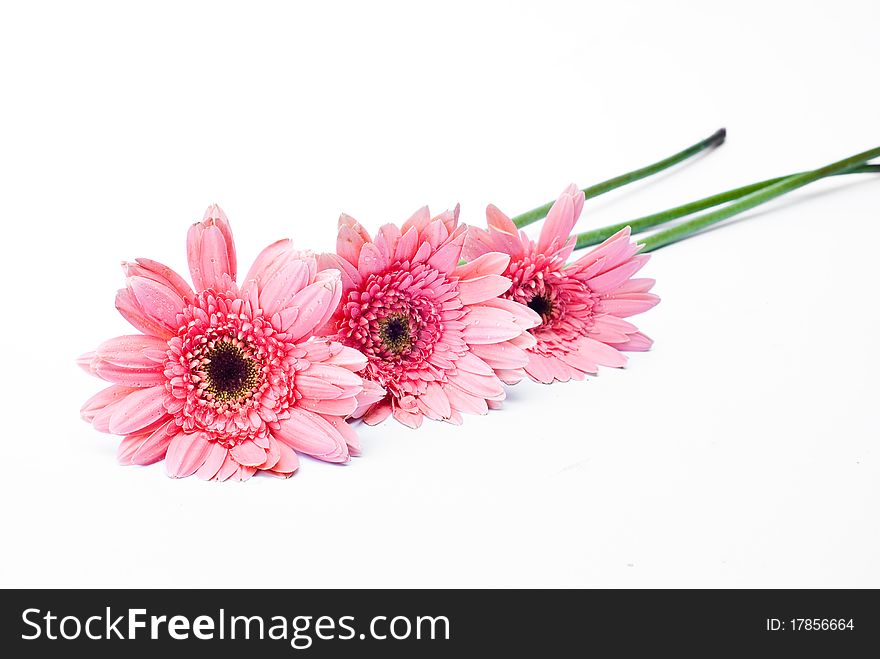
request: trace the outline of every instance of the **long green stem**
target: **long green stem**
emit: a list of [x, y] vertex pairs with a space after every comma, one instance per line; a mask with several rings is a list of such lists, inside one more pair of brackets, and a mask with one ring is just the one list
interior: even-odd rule
[[822, 178], [835, 175], [863, 165], [869, 160], [880, 156], [880, 147], [875, 148], [811, 171], [789, 177], [744, 196], [725, 207], [702, 215], [672, 228], [661, 231], [648, 237], [642, 241], [644, 245], [643, 252], [649, 252], [686, 238], [708, 227]]
[[[797, 176], [805, 172], [774, 178], [740, 187], [666, 210], [629, 221], [619, 223], [583, 232], [578, 234], [575, 249], [579, 249], [600, 243], [627, 226], [631, 228], [633, 235], [651, 228], [679, 218], [741, 198], [747, 195], [770, 186], [793, 176]], [[880, 173], [880, 165], [864, 165], [834, 175], [845, 175], [861, 173]]]
[[[705, 150], [722, 144], [726, 137], [726, 129], [722, 128], [706, 139], [684, 150], [656, 163], [610, 179], [595, 185], [583, 189], [586, 198], [590, 199], [630, 183], [652, 175], [675, 165]], [[517, 227], [523, 227], [545, 217], [554, 203], [552, 201], [512, 218]]]

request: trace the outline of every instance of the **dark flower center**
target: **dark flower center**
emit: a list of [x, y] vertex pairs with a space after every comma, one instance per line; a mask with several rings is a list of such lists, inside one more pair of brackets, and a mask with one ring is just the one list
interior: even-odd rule
[[541, 316], [545, 321], [550, 315], [554, 308], [553, 302], [546, 295], [536, 295], [528, 301], [527, 306]]
[[397, 313], [385, 317], [379, 323], [379, 337], [384, 347], [394, 354], [398, 354], [409, 348], [412, 344], [412, 338], [409, 321], [405, 315]]
[[238, 400], [244, 397], [252, 391], [257, 382], [258, 370], [256, 362], [244, 353], [242, 349], [228, 342], [219, 342], [208, 354], [208, 362], [205, 369], [208, 379], [208, 391], [214, 395], [215, 399], [224, 402]]

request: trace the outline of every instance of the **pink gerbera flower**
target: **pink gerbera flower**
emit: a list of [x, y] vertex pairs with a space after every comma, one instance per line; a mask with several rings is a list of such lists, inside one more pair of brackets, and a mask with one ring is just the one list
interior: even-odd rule
[[537, 242], [530, 240], [510, 219], [494, 206], [487, 208], [488, 230], [470, 228], [464, 251], [465, 259], [477, 259], [487, 253], [500, 251], [510, 255], [510, 262], [504, 274], [514, 282], [505, 297], [525, 304], [541, 316], [542, 323], [529, 331], [537, 342], [529, 351], [529, 363], [524, 369], [533, 380], [544, 383], [582, 379], [585, 374], [595, 374], [600, 366], [622, 367], [628, 359], [620, 351], [643, 351], [651, 347], [652, 341], [624, 318], [646, 311], [659, 303], [659, 298], [649, 292], [655, 281], [651, 279], [632, 279], [650, 257], [638, 254], [640, 246], [630, 240], [630, 229], [625, 228], [571, 264], [565, 265], [576, 243], [569, 236], [583, 209], [584, 195], [574, 184], [562, 193], [548, 214]]
[[344, 420], [359, 405], [377, 400], [381, 395], [371, 383], [366, 393], [359, 372], [367, 363], [360, 352], [327, 339], [311, 339], [314, 329], [326, 323], [343, 293], [338, 271], [318, 271], [315, 258], [295, 252], [288, 241], [275, 242], [259, 255], [240, 289], [236, 284], [236, 252], [229, 224], [220, 207], [211, 206], [202, 221], [192, 226], [187, 237], [188, 260], [195, 290], [170, 268], [146, 258], [123, 264], [128, 283], [117, 295], [116, 308], [141, 334], [113, 338], [79, 359], [87, 371], [114, 384], [91, 398], [82, 409], [82, 416], [98, 430], [124, 436], [117, 453], [121, 464], [149, 464], [165, 458], [168, 474], [175, 477], [197, 476], [214, 480], [245, 480], [258, 471], [289, 477], [298, 467], [297, 451], [331, 462], [344, 462], [359, 449], [357, 436]]
[[498, 298], [510, 287], [510, 279], [502, 275], [510, 258], [501, 253], [487, 253], [467, 265], [458, 266], [467, 228], [458, 225], [458, 207], [432, 219], [426, 206], [415, 213], [401, 228], [389, 223], [381, 228], [374, 240], [355, 220], [345, 215], [340, 218], [336, 254], [319, 255], [319, 266], [342, 271], [342, 303], [324, 331], [333, 338], [364, 353], [369, 361], [363, 376], [387, 389], [387, 396], [380, 401], [360, 407], [355, 415], [374, 425], [391, 415], [406, 425], [418, 428], [424, 417], [461, 423], [461, 412], [483, 414], [506, 397], [501, 382], [514, 383], [522, 379], [528, 359], [525, 350], [536, 343], [525, 331], [541, 322], [537, 314], [515, 301]]

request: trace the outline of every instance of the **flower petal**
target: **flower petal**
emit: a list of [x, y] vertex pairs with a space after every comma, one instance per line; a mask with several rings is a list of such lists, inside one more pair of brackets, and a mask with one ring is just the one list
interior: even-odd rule
[[394, 418], [404, 425], [413, 429], [417, 429], [421, 426], [423, 419], [423, 415], [420, 411], [410, 412], [399, 407], [395, 407], [393, 410], [393, 414]]
[[440, 247], [426, 262], [432, 267], [445, 274], [451, 274], [456, 268], [460, 260], [466, 234], [462, 233]]
[[271, 316], [289, 306], [293, 297], [309, 284], [313, 276], [313, 272], [316, 266], [313, 259], [311, 264], [305, 259], [291, 256], [284, 261], [277, 270], [268, 277], [259, 288], [259, 303], [265, 314]]
[[479, 375], [462, 370], [458, 370], [453, 374], [448, 377], [449, 383], [466, 393], [486, 399], [499, 400], [503, 400], [506, 395], [500, 381], [494, 374], [490, 376]]
[[471, 345], [471, 352], [475, 355], [479, 357], [494, 369], [515, 369], [524, 367], [529, 361], [528, 353], [506, 341], [501, 343], [476, 345]]
[[611, 314], [618, 317], [625, 318], [645, 312], [658, 304], [660, 300], [659, 296], [649, 293], [628, 293], [623, 295], [617, 294], [610, 298], [603, 299], [598, 306], [598, 312]]
[[385, 259], [390, 263], [395, 260], [396, 245], [401, 236], [400, 229], [395, 225], [391, 223], [387, 223], [380, 228], [378, 233], [374, 242], [379, 249]]
[[229, 451], [217, 442], [212, 442], [209, 453], [201, 467], [195, 473], [198, 478], [204, 480], [210, 480], [214, 478], [227, 459]]
[[266, 459], [262, 464], [258, 466], [258, 470], [273, 470], [275, 466], [281, 457], [281, 453], [280, 448], [283, 444], [277, 441], [272, 435], [268, 435], [267, 439], [268, 447], [266, 450]]
[[612, 269], [592, 278], [587, 282], [591, 290], [600, 295], [610, 294], [617, 289], [634, 275], [642, 267], [651, 255], [647, 255], [637, 256]]
[[207, 434], [203, 432], [190, 433], [180, 432], [171, 440], [167, 450], [165, 462], [168, 475], [174, 478], [183, 478], [192, 475], [204, 464], [210, 453], [213, 444], [208, 438]]
[[421, 232], [428, 224], [431, 220], [431, 218], [428, 206], [423, 206], [416, 211], [408, 220], [404, 222], [401, 228], [401, 232], [404, 236], [410, 228], [414, 228], [417, 232]]
[[474, 279], [488, 275], [500, 275], [504, 273], [510, 261], [510, 255], [499, 252], [488, 252], [472, 260], [465, 264], [458, 266], [454, 273], [461, 280]]
[[194, 296], [194, 292], [187, 282], [175, 271], [161, 263], [149, 259], [139, 258], [133, 263], [123, 262], [122, 266], [127, 277], [138, 276], [146, 277], [175, 290], [184, 300], [191, 300]]
[[147, 465], [152, 464], [164, 458], [167, 452], [168, 447], [177, 430], [177, 426], [172, 418], [169, 418], [167, 422], [161, 424], [154, 430], [148, 433], [137, 449], [131, 457], [130, 462], [135, 465]]
[[460, 301], [466, 305], [479, 303], [499, 296], [505, 293], [510, 288], [511, 280], [506, 277], [498, 275], [487, 275], [480, 277], [459, 281]]
[[[465, 260], [471, 263], [488, 253], [500, 253], [493, 237], [490, 232], [475, 226], [469, 226], [465, 243], [462, 255]], [[466, 265], [458, 267], [466, 267]]]
[[222, 482], [228, 480], [238, 474], [241, 466], [227, 452], [227, 456], [224, 462], [213, 478], [213, 480], [221, 481]]
[[281, 422], [278, 429], [274, 431], [275, 438], [302, 453], [330, 462], [346, 462], [349, 458], [349, 451], [345, 440], [335, 428], [319, 415], [305, 410], [295, 408], [290, 410], [290, 418]]
[[176, 333], [179, 326], [177, 316], [185, 309], [185, 300], [173, 289], [154, 280], [136, 276], [129, 278], [128, 283], [130, 291], [144, 315], [152, 321], [172, 333]]
[[175, 332], [161, 323], [154, 320], [145, 313], [128, 287], [117, 291], [115, 304], [116, 308], [123, 317], [134, 327], [145, 334], [168, 339], [174, 336]]
[[117, 448], [117, 461], [122, 465], [130, 465], [132, 456], [139, 447], [144, 442], [144, 436], [139, 434], [124, 437]]
[[296, 318], [285, 330], [291, 341], [296, 341], [305, 336], [313, 333], [315, 329], [323, 324], [338, 304], [341, 298], [342, 289], [340, 277], [337, 271], [322, 271], [320, 279], [314, 283], [307, 286], [293, 296], [288, 305], [299, 310]]
[[486, 212], [489, 231], [489, 237], [492, 242], [492, 250], [508, 254], [514, 259], [522, 258], [525, 252], [524, 243], [512, 221], [495, 206], [490, 205]]
[[458, 411], [472, 414], [483, 415], [488, 414], [488, 407], [486, 401], [483, 397], [470, 394], [456, 387], [447, 387], [445, 392], [450, 404], [452, 408]]
[[226, 271], [232, 280], [235, 281], [237, 277], [237, 260], [234, 240], [229, 222], [225, 214], [218, 205], [214, 204], [206, 210], [202, 221], [209, 224], [212, 222], [219, 229], [223, 236], [226, 244], [226, 251], [228, 259], [228, 268]]
[[554, 357], [539, 355], [532, 352], [529, 363], [525, 368], [526, 373], [534, 380], [545, 384], [549, 384], [555, 381], [564, 382], [572, 379], [572, 369], [568, 366]]
[[578, 343], [578, 348], [577, 352], [587, 357], [600, 365], [611, 367], [622, 367], [626, 365], [628, 358], [613, 347], [587, 337], [582, 337]]
[[647, 351], [652, 347], [653, 343], [652, 339], [640, 332], [637, 332], [629, 335], [626, 342], [618, 344], [612, 344], [616, 349], [626, 351]]
[[331, 415], [345, 417], [354, 413], [358, 406], [358, 400], [353, 397], [344, 397], [335, 399], [303, 398], [297, 402], [298, 406], [316, 413], [327, 415]]
[[266, 450], [260, 447], [251, 440], [247, 440], [230, 449], [230, 454], [239, 464], [247, 466], [258, 466], [262, 464], [266, 461], [267, 454]]
[[419, 240], [418, 230], [413, 227], [404, 232], [398, 241], [393, 258], [394, 261], [407, 262], [412, 260], [418, 248]]
[[[113, 385], [98, 392], [87, 400], [81, 408], [80, 413], [82, 418], [89, 423], [94, 423], [98, 415], [103, 413], [105, 424], [109, 423], [109, 416], [122, 401], [130, 394], [138, 390], [137, 388], [120, 385]], [[103, 427], [95, 427], [102, 432], [109, 432], [109, 427], [105, 425]]]
[[372, 274], [378, 274], [384, 271], [388, 266], [388, 262], [376, 246], [372, 243], [366, 243], [361, 250], [358, 262], [358, 269], [363, 277], [367, 277]]
[[470, 344], [491, 344], [511, 339], [523, 333], [523, 329], [513, 321], [509, 315], [500, 310], [487, 307], [474, 306], [470, 308], [465, 322], [467, 323], [462, 334], [465, 341]]
[[280, 453], [279, 459], [272, 468], [272, 471], [280, 474], [289, 475], [296, 471], [299, 466], [299, 459], [294, 450], [282, 441], [277, 442]]
[[359, 350], [333, 342], [331, 343], [332, 353], [326, 361], [327, 363], [357, 372], [363, 370], [367, 364], [367, 359]]
[[514, 222], [495, 205], [491, 204], [486, 208], [487, 224], [489, 228], [515, 237], [518, 236], [518, 229]]
[[449, 399], [446, 394], [443, 387], [435, 383], [433, 383], [426, 388], [426, 391], [418, 396], [418, 401], [439, 418], [445, 419], [450, 417], [452, 410]]
[[207, 209], [202, 221], [191, 226], [187, 236], [187, 253], [191, 276], [197, 292], [212, 289], [219, 291], [227, 289], [227, 281], [236, 279], [236, 261], [235, 248], [230, 226], [224, 213], [216, 204]]
[[636, 278], [630, 280], [619, 287], [616, 293], [620, 294], [625, 293], [647, 293], [656, 283], [654, 279], [650, 278]]
[[571, 184], [559, 197], [551, 208], [543, 225], [538, 242], [537, 249], [539, 253], [548, 253], [554, 246], [558, 249], [564, 245], [568, 239], [574, 226], [580, 215], [584, 201], [584, 193], [578, 189], [576, 185]]
[[162, 365], [154, 363], [146, 367], [138, 367], [124, 366], [96, 358], [93, 365], [95, 375], [107, 381], [127, 386], [142, 388], [163, 385], [167, 379], [164, 374]]
[[157, 337], [142, 335], [123, 335], [103, 342], [95, 351], [97, 357], [104, 361], [124, 366], [145, 368], [164, 363], [168, 346], [166, 341]]
[[222, 234], [217, 227], [210, 226], [205, 229], [201, 236], [200, 265], [200, 273], [203, 289], [209, 289], [222, 290], [225, 276], [230, 276], [230, 261], [226, 243]]
[[[386, 420], [392, 411], [391, 401], [387, 398], [370, 406], [362, 414], [364, 422], [369, 425], [376, 425]], [[358, 417], [362, 411], [360, 407], [353, 416]]]
[[376, 382], [364, 379], [362, 391], [356, 394], [357, 405], [357, 409], [353, 414], [354, 418], [359, 418], [365, 414], [367, 409], [385, 398], [386, 392], [384, 388]]
[[110, 382], [131, 387], [149, 387], [163, 384], [166, 380], [162, 369], [168, 344], [162, 339], [143, 335], [130, 335], [111, 339], [101, 344], [95, 352], [82, 355], [78, 361], [81, 366], [90, 373]]
[[369, 240], [369, 236], [357, 222], [352, 218], [343, 214], [339, 220], [339, 228], [337, 236], [337, 243], [336, 248], [337, 254], [357, 268], [359, 261], [362, 248]]
[[340, 271], [343, 293], [347, 293], [361, 284], [362, 280], [361, 276], [354, 265], [336, 254], [331, 254], [325, 253], [317, 256], [317, 264], [320, 270], [334, 269]]
[[494, 298], [480, 303], [480, 306], [490, 307], [503, 310], [511, 315], [513, 321], [524, 329], [530, 329], [539, 326], [542, 322], [542, 317], [525, 305], [506, 298]]
[[343, 438], [347, 444], [350, 456], [359, 456], [361, 453], [361, 445], [359, 436], [353, 427], [342, 418], [338, 416], [325, 415], [321, 415], [323, 419], [335, 429]]
[[164, 386], [156, 386], [148, 388], [139, 389], [131, 393], [116, 405], [109, 422], [109, 429], [113, 434], [124, 435], [132, 434], [147, 427], [167, 414], [164, 405], [166, 393]]
[[361, 389], [363, 382], [362, 378], [348, 369], [327, 363], [312, 363], [309, 368], [300, 372], [297, 376], [306, 375], [315, 378], [319, 378], [329, 383], [341, 388], [354, 388]]
[[286, 261], [294, 252], [291, 239], [282, 239], [264, 248], [257, 257], [246, 275], [242, 288], [242, 292], [255, 285], [259, 286], [265, 283]]
[[594, 359], [581, 352], [574, 351], [564, 352], [557, 355], [556, 359], [560, 360], [572, 367], [585, 374], [596, 374], [598, 371], [598, 365]]

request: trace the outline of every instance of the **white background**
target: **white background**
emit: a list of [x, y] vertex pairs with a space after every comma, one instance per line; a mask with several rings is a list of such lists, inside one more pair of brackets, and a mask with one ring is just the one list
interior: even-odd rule
[[620, 221], [759, 179], [822, 165], [880, 144], [880, 93], [876, 65], [880, 12], [878, 2], [446, 2], [439, 3], [4, 3], [0, 16], [0, 202], [3, 296], [0, 384], [3, 396], [0, 573], [2, 586], [442, 586], [735, 587], [880, 586], [880, 453], [877, 448], [878, 350], [877, 244], [880, 239], [880, 181], [863, 175], [818, 183], [714, 232], [659, 251], [646, 268], [664, 302], [636, 321], [656, 342], [654, 350], [584, 383], [516, 386], [504, 411], [467, 419], [461, 428], [430, 422], [417, 432], [393, 423], [362, 431], [365, 456], [342, 468], [305, 459], [295, 478], [222, 484], [167, 479], [162, 464], [144, 469], [115, 465], [116, 438], [99, 434], [78, 418], [79, 406], [102, 385], [74, 367], [75, 357], [107, 338], [132, 331], [112, 307], [122, 259], [149, 256], [185, 271], [184, 233], [212, 201], [225, 207], [236, 234], [242, 271], [266, 243], [290, 235], [301, 248], [333, 249], [336, 217], [345, 210], [371, 228], [403, 219], [425, 202], [437, 211], [461, 201], [465, 220], [480, 223], [489, 201], [515, 214], [554, 197], [571, 180], [584, 186], [661, 158], [726, 125], [730, 140], [721, 149], [671, 173], [587, 203], [582, 228]]

